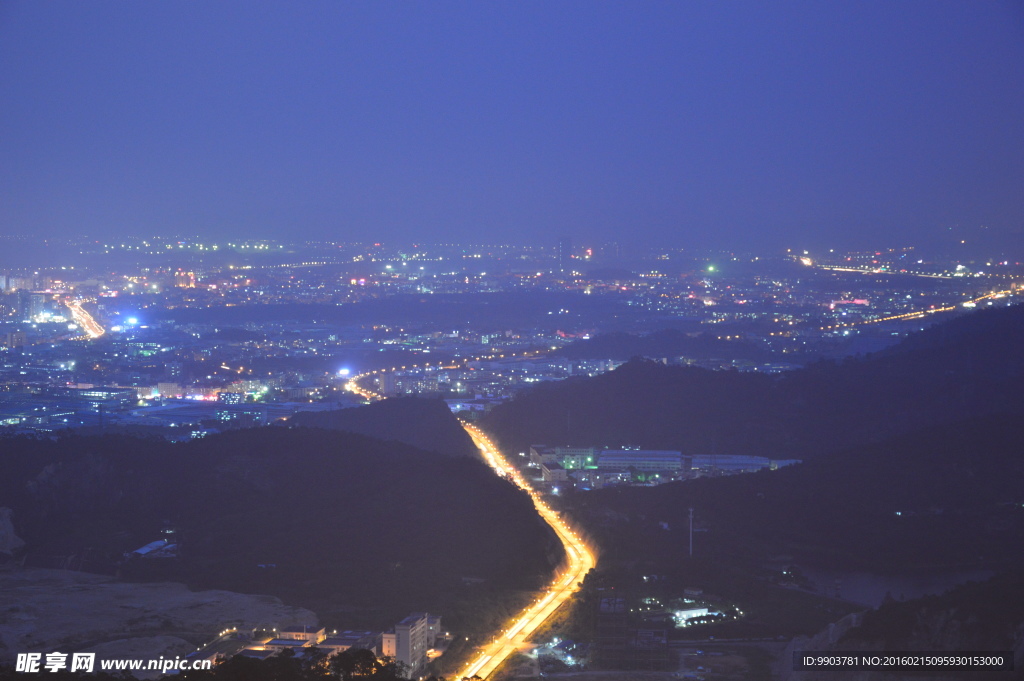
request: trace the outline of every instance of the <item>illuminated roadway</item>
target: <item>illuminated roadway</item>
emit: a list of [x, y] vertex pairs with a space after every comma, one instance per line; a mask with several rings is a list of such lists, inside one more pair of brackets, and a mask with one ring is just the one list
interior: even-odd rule
[[503, 661], [529, 641], [530, 635], [564, 603], [569, 599], [586, 574], [596, 563], [595, 556], [575, 532], [559, 518], [556, 514], [529, 485], [517, 470], [507, 462], [487, 436], [475, 426], [465, 424], [465, 429], [479, 449], [484, 459], [499, 475], [508, 479], [531, 495], [537, 511], [558, 536], [566, 553], [567, 565], [549, 586], [545, 594], [519, 614], [512, 625], [483, 647], [481, 652], [456, 678], [477, 676], [485, 678], [499, 667]]
[[[840, 323], [818, 327], [821, 332], [881, 323], [908, 320], [918, 320], [934, 314], [957, 310], [963, 307], [973, 307], [982, 301], [999, 299], [1016, 294], [1015, 290], [1009, 289], [989, 293], [969, 300], [942, 306], [937, 308], [933, 307], [889, 316], [852, 322]], [[789, 331], [770, 332], [769, 336], [789, 336], [795, 332]]]
[[106, 331], [95, 320], [82, 306], [85, 301], [81, 300], [68, 299], [64, 302], [70, 311], [75, 323], [79, 325], [89, 337], [94, 339], [103, 335]]
[[[937, 308], [931, 308], [873, 319], [822, 326], [818, 330], [827, 331], [864, 325], [906, 320], [917, 320], [932, 314], [957, 310], [960, 306], [972, 307], [985, 300], [998, 299], [1014, 294], [1014, 284], [1010, 289], [992, 292], [967, 301], [950, 304]], [[892, 271], [878, 267], [850, 267], [823, 265], [819, 263], [814, 263], [810, 258], [798, 256], [797, 260], [809, 267], [815, 267], [822, 270], [871, 274], [888, 274], [897, 275], [901, 274], [920, 277], [944, 279], [958, 279], [963, 277], [956, 274], [939, 274], [918, 272], [903, 270]], [[770, 336], [785, 336], [791, 333], [787, 331], [769, 333]], [[1007, 275], [983, 275], [988, 277], [1011, 278]], [[977, 276], [982, 276], [979, 272]]]
[[[594, 554], [573, 529], [566, 524], [544, 501], [522, 476], [520, 472], [507, 461], [488, 437], [476, 426], [464, 423], [463, 426], [478, 448], [483, 459], [500, 476], [509, 480], [529, 494], [538, 513], [554, 531], [562, 543], [566, 556], [566, 564], [539, 598], [517, 615], [511, 624], [483, 646], [479, 653], [455, 678], [459, 679], [473, 677], [487, 678], [512, 654], [526, 645], [533, 632], [565, 603], [577, 589], [578, 584], [596, 563]], [[347, 389], [369, 400], [383, 399], [380, 395], [358, 385], [357, 381], [379, 371], [354, 377], [346, 385]]]
[[1002, 298], [1014, 294], [1013, 290], [1003, 290], [986, 294], [967, 301], [952, 304], [937, 308], [931, 308], [874, 319], [855, 322], [834, 324], [830, 326], [823, 326], [818, 330], [828, 330], [894, 321], [915, 319], [919, 319], [932, 314], [956, 310], [964, 306], [973, 306], [985, 300]]

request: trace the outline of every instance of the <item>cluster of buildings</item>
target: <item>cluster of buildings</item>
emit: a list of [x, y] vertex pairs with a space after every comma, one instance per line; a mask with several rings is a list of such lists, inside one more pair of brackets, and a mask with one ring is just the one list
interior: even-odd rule
[[403, 664], [411, 679], [424, 675], [428, 662], [442, 654], [450, 642], [451, 636], [442, 630], [440, 616], [423, 613], [412, 613], [386, 632], [375, 632], [371, 630], [329, 630], [325, 627], [297, 626], [282, 628], [242, 630], [232, 628], [222, 631], [218, 637], [190, 656], [194, 660], [207, 659], [215, 662], [239, 655], [259, 659], [266, 659], [287, 651], [300, 656], [316, 651], [329, 657], [350, 649], [363, 649], [371, 651], [378, 657], [386, 656]]
[[542, 481], [550, 486], [571, 483], [582, 489], [597, 489], [613, 485], [653, 485], [705, 476], [716, 476], [776, 469], [801, 462], [795, 459], [780, 460], [748, 455], [695, 455], [669, 450], [647, 450], [636, 448], [614, 449], [601, 449], [593, 447], [563, 447], [543, 445], [531, 445], [529, 453], [529, 465], [539, 470]]
[[[455, 411], [482, 411], [533, 384], [611, 370], [625, 357], [578, 360], [550, 357], [510, 357], [525, 350], [549, 350], [611, 330], [636, 332], [685, 327], [687, 334], [711, 335], [723, 342], [721, 359], [669, 356], [660, 360], [717, 369], [773, 373], [796, 368], [806, 357], [877, 349], [898, 339], [906, 322], [873, 323], [893, 315], [950, 304], [989, 286], [1012, 287], [1022, 268], [1014, 262], [926, 264], [909, 249], [853, 254], [779, 254], [769, 257], [604, 245], [580, 246], [565, 238], [544, 246], [425, 244], [391, 246], [334, 242], [286, 244], [263, 241], [213, 243], [184, 239], [135, 239], [115, 244], [93, 242], [46, 244], [46, 257], [79, 258], [29, 269], [0, 270], [0, 427], [42, 431], [119, 422], [191, 430], [264, 424], [305, 405], [346, 405], [344, 376], [381, 368], [374, 391], [384, 395], [425, 393], [445, 395]], [[521, 310], [505, 310], [476, 293], [526, 293]], [[441, 320], [421, 311], [460, 308], [466, 300], [483, 306]], [[759, 349], [757, 362], [729, 352], [732, 342]], [[282, 314], [311, 310], [323, 312], [297, 320]], [[423, 307], [433, 293], [444, 305]], [[462, 364], [466, 358], [487, 356], [495, 359]], [[723, 456], [710, 468], [729, 469]], [[476, 314], [490, 305], [486, 321]]]
[[[612, 370], [624, 362], [617, 360], [573, 360], [560, 357], [539, 356], [528, 359], [508, 356], [504, 358], [472, 361], [456, 367], [425, 367], [382, 373], [374, 378], [375, 392], [385, 396], [405, 394], [446, 394], [452, 397], [453, 410], [485, 411], [492, 404], [510, 398], [523, 389], [535, 384], [578, 376], [592, 376]], [[477, 347], [476, 352], [487, 351]], [[516, 349], [531, 347], [526, 345]]]
[[148, 394], [149, 388], [117, 386], [95, 386], [78, 384], [73, 387], [55, 386], [0, 390], [0, 427], [12, 432], [52, 433], [75, 428], [92, 428], [161, 429], [167, 438], [173, 440], [192, 439], [223, 430], [267, 425], [289, 417], [300, 411], [320, 411], [342, 408], [345, 404], [338, 402], [248, 402], [242, 393], [220, 392], [204, 398], [161, 397]]

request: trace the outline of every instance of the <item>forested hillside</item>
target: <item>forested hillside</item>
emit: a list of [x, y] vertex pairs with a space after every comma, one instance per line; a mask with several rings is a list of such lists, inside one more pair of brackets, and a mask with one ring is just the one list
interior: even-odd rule
[[17, 438], [0, 441], [0, 505], [13, 509], [15, 531], [25, 540], [28, 563], [55, 567], [70, 558], [92, 569], [112, 569], [125, 552], [162, 537], [161, 529], [173, 529], [180, 546], [180, 559], [133, 559], [119, 566], [124, 578], [179, 580], [196, 587], [271, 594], [326, 615], [345, 613], [364, 626], [382, 626], [414, 610], [453, 612], [454, 603], [468, 596], [462, 577], [481, 579], [498, 594], [536, 585], [561, 557], [560, 544], [535, 513], [528, 496], [494, 475], [480, 461], [467, 457], [448, 457], [359, 435], [318, 429], [270, 427], [228, 433], [181, 444], [116, 436], [49, 439]]
[[532, 443], [616, 446], [629, 444], [649, 448], [678, 449], [688, 453], [750, 454], [779, 458], [810, 459], [927, 427], [995, 413], [1024, 413], [1024, 393], [1019, 389], [1024, 375], [1024, 305], [976, 312], [924, 330], [883, 353], [836, 362], [824, 362], [774, 376], [663, 365], [647, 361], [633, 361], [608, 374], [541, 385], [492, 410], [484, 425], [511, 449], [522, 451]]
[[354, 432], [386, 440], [395, 440], [429, 451], [452, 456], [476, 456], [476, 449], [471, 440], [443, 400], [412, 397], [398, 397], [377, 402], [361, 408], [337, 410], [322, 412], [299, 412], [288, 421], [290, 425], [319, 427]]

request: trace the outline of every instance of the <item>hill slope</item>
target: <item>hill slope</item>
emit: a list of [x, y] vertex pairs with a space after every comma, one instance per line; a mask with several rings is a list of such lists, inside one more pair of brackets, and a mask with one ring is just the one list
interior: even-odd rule
[[[851, 569], [900, 570], [906, 567], [945, 566], [976, 568], [1024, 567], [1024, 556], [1012, 549], [1024, 540], [1024, 459], [1018, 446], [1024, 436], [1024, 425], [1012, 415], [969, 421], [895, 437], [880, 443], [776, 471], [665, 484], [654, 488], [624, 488], [577, 493], [571, 497], [571, 512], [593, 531], [607, 559], [662, 558], [671, 562], [683, 558], [689, 509], [693, 507], [702, 532], [697, 539], [699, 552], [724, 559], [747, 557], [758, 563], [771, 555], [785, 554]], [[658, 527], [667, 522], [669, 533]]]
[[666, 329], [643, 335], [621, 332], [602, 334], [589, 339], [575, 341], [552, 353], [553, 356], [561, 356], [573, 359], [608, 359], [627, 360], [637, 356], [653, 358], [685, 356], [691, 358], [707, 359], [716, 358], [768, 361], [773, 358], [770, 352], [752, 343], [737, 341], [726, 341], [711, 333], [691, 334], [672, 329]]
[[181, 580], [196, 588], [218, 588], [275, 595], [323, 614], [365, 611], [357, 620], [366, 625], [383, 625], [416, 609], [443, 610], [465, 595], [461, 577], [477, 577], [503, 590], [533, 586], [562, 557], [557, 539], [538, 517], [528, 496], [492, 474], [480, 461], [465, 457], [447, 457], [354, 434], [308, 428], [272, 427], [227, 433], [179, 445], [121, 437], [66, 438], [58, 440], [6, 439], [0, 452], [0, 499], [14, 511], [14, 528], [26, 542], [29, 564], [44, 565], [68, 556], [85, 557], [95, 568], [119, 559], [122, 553], [158, 538], [165, 523], [176, 528], [182, 551], [180, 560], [134, 560], [121, 568], [127, 577]]
[[358, 433], [385, 440], [395, 440], [424, 450], [452, 456], [477, 456], [476, 448], [443, 400], [412, 397], [389, 398], [363, 407], [323, 412], [299, 412], [289, 420], [290, 425], [319, 427]]
[[[1024, 654], [1024, 572], [1016, 571], [996, 576], [984, 582], [964, 584], [944, 594], [901, 602], [889, 601], [876, 610], [848, 617], [811, 638], [796, 638], [778, 659], [775, 666], [776, 676], [785, 681], [798, 678], [807, 681], [823, 681], [842, 678], [876, 678], [879, 672], [863, 673], [815, 671], [793, 673], [793, 652], [813, 651], [817, 654], [842, 654], [849, 651], [1007, 651], [1014, 660], [1014, 669], [1019, 670]], [[984, 670], [943, 672], [935, 669], [927, 672], [904, 671], [885, 674], [888, 679], [1000, 679], [1019, 678], [1019, 672]]]
[[1024, 336], [1024, 305], [976, 312], [924, 330], [884, 353], [840, 362], [824, 362], [776, 376], [720, 372], [634, 361], [604, 375], [542, 385], [491, 411], [484, 424], [509, 448], [521, 451], [532, 443], [618, 446], [628, 444], [698, 453], [745, 454], [807, 459], [853, 446], [879, 442], [889, 436], [955, 420], [1003, 412], [1024, 412], [1024, 392], [1018, 390], [1024, 374], [1024, 354], [1018, 351]]

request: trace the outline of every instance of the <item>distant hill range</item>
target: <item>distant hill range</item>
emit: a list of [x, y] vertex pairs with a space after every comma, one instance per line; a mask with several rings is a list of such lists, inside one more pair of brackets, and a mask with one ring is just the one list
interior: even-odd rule
[[394, 440], [425, 450], [449, 456], [477, 456], [476, 448], [471, 439], [453, 417], [444, 400], [413, 397], [397, 397], [374, 403], [362, 408], [317, 412], [299, 412], [287, 422], [292, 425], [325, 428], [363, 434], [383, 440]]
[[776, 376], [663, 365], [648, 361], [631, 361], [616, 370], [600, 376], [541, 385], [494, 409], [484, 423], [507, 447], [520, 451], [532, 443], [614, 446], [629, 444], [695, 453], [747, 454], [781, 458], [811, 459], [836, 451], [879, 442], [890, 436], [940, 424], [996, 413], [1024, 413], [1024, 391], [1019, 390], [1024, 373], [1024, 305], [978, 311], [919, 332], [883, 352], [837, 362], [821, 362]]
[[767, 362], [777, 358], [769, 352], [753, 343], [740, 340], [723, 340], [713, 333], [688, 333], [671, 328], [643, 335], [621, 332], [598, 335], [590, 339], [575, 341], [550, 354], [571, 359], [606, 359], [627, 360], [635, 357], [658, 358], [672, 358], [685, 357], [695, 359], [738, 359]]

